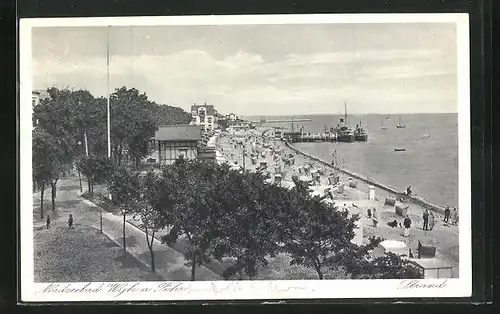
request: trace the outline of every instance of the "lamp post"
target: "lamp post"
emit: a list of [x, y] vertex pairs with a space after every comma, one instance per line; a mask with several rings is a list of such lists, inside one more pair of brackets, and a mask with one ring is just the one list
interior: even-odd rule
[[243, 162], [242, 160], [243, 166], [243, 170], [246, 170], [246, 160], [245, 162], [246, 156], [246, 148], [244, 143], [243, 146], [244, 144], [243, 149], [243, 154], [242, 152], [243, 158]]
[[[79, 177], [80, 192], [83, 193], [82, 184], [80, 170], [77, 164], [78, 177]], [[80, 146], [82, 145], [82, 142], [80, 141], [79, 140], [77, 144]]]

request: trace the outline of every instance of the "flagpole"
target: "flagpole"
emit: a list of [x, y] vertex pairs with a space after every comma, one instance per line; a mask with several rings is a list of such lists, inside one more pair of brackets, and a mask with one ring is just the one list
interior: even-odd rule
[[110, 130], [110, 102], [109, 81], [109, 58], [110, 60], [109, 51], [109, 36], [110, 26], [108, 26], [107, 35], [107, 83], [106, 87], [107, 91], [107, 134], [108, 154], [108, 158], [111, 158], [111, 149]]
[[[110, 83], [109, 74], [110, 49], [109, 45], [110, 39], [110, 27], [112, 27], [108, 25], [107, 32], [107, 44], [106, 59], [107, 63], [106, 65], [107, 69], [106, 74], [107, 72], [107, 82], [106, 86], [107, 100], [107, 134], [108, 158], [111, 159], [111, 150], [110, 127], [110, 96], [109, 87]], [[100, 208], [100, 228], [102, 234], [102, 208]], [[111, 194], [112, 193], [108, 192], [108, 199], [110, 200], [112, 199]]]

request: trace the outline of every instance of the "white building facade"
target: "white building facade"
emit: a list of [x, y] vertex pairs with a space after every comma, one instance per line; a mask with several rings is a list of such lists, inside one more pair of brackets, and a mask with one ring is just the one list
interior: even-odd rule
[[191, 108], [192, 121], [191, 124], [196, 125], [201, 127], [202, 131], [212, 131], [218, 128], [218, 122], [217, 113], [213, 105], [203, 104], [205, 105], [192, 105]]

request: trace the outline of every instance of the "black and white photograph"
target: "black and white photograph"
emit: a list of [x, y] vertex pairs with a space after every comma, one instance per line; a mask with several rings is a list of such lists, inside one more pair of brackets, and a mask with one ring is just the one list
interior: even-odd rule
[[20, 28], [21, 248], [21, 297], [23, 301], [190, 300], [427, 297], [470, 297], [472, 288], [469, 92], [469, 27], [467, 14], [326, 14], [322, 15], [277, 15], [21, 19]]

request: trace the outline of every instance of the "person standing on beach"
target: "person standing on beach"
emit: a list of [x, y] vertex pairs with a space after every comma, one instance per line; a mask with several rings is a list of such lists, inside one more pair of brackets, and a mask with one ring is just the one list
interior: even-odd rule
[[444, 220], [442, 220], [446, 223], [448, 223], [450, 215], [450, 210], [448, 206], [447, 206], [444, 212]]
[[403, 223], [405, 229], [404, 234], [405, 237], [409, 237], [410, 234], [411, 220], [408, 215], [406, 215], [404, 220]]
[[423, 214], [423, 230], [428, 230], [428, 224], [429, 214], [427, 209], [426, 208]]
[[452, 213], [451, 220], [451, 224], [455, 226], [457, 225], [458, 221], [458, 212], [456, 208], [454, 208]]
[[407, 189], [407, 195], [409, 196], [413, 195], [412, 194], [411, 186], [408, 186]]
[[432, 231], [435, 224], [435, 219], [434, 214], [431, 210], [429, 217], [429, 224], [428, 222], [429, 230], [431, 230]]
[[50, 228], [51, 218], [50, 220], [50, 215], [47, 215], [46, 222], [46, 229], [49, 229]]

